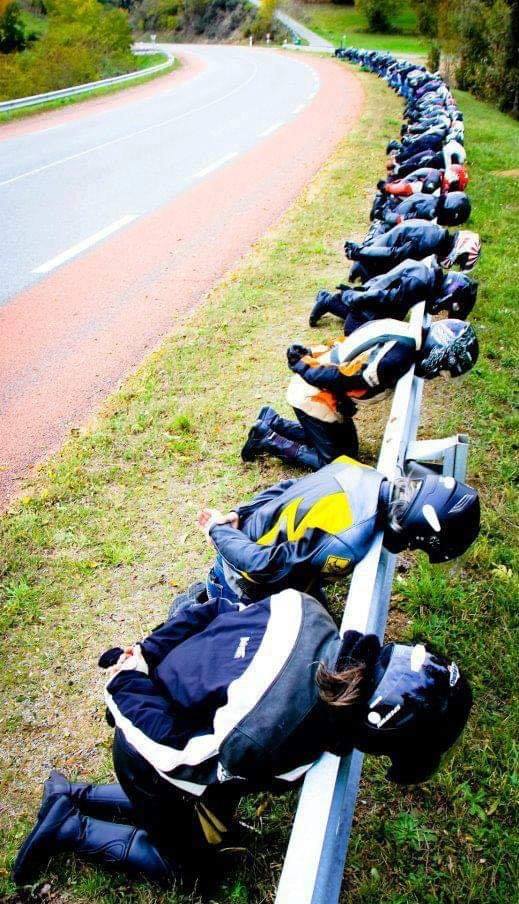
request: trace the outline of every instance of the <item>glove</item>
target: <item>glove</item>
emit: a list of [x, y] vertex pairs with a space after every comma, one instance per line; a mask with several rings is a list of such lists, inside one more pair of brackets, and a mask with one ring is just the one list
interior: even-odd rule
[[98, 661], [98, 665], [109, 672], [109, 676], [113, 677], [118, 672], [122, 670], [136, 670], [148, 675], [148, 666], [142, 654], [142, 650], [140, 644], [136, 644], [125, 650], [117, 647], [109, 649], [102, 654]]
[[309, 349], [299, 344], [292, 344], [287, 350], [287, 358], [289, 366], [295, 365], [301, 358], [310, 353]]
[[103, 653], [100, 657], [98, 661], [98, 666], [103, 669], [107, 669], [116, 664], [124, 651], [119, 647], [114, 647], [116, 648], [111, 648]]
[[359, 252], [361, 247], [359, 243], [352, 242], [346, 241], [344, 245], [345, 254], [348, 259], [355, 261], [359, 259]]

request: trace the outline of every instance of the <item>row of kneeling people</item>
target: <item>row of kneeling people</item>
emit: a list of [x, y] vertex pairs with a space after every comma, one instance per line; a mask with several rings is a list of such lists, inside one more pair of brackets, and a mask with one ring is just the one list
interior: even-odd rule
[[[346, 50], [337, 54], [373, 70], [406, 99], [405, 120], [399, 141], [389, 143], [387, 177], [378, 183], [369, 232], [363, 242], [345, 242], [346, 256], [353, 262], [349, 283], [318, 293], [309, 321], [314, 328], [329, 314], [344, 322], [345, 339], [313, 345], [293, 344], [286, 353], [291, 376], [287, 396], [297, 420], [284, 419], [269, 405], [262, 408], [241, 453], [245, 461], [267, 453], [313, 473], [281, 481], [226, 513], [204, 508], [198, 519], [217, 555], [206, 579], [176, 598], [166, 621], [143, 640], [104, 652], [98, 664], [109, 672], [105, 692], [108, 722], [114, 730], [113, 757], [117, 783], [106, 785], [72, 782], [54, 770], [47, 779], [37, 820], [13, 865], [16, 883], [32, 883], [53, 855], [63, 851], [165, 884], [189, 871], [204, 872], [217, 854], [248, 842], [235, 813], [241, 796], [262, 791], [281, 792], [294, 787], [324, 750], [345, 756], [354, 748], [389, 759], [388, 779], [403, 784], [420, 782], [432, 775], [465, 726], [472, 703], [470, 685], [454, 661], [424, 644], [380, 643], [376, 636], [350, 631], [341, 637], [328, 609], [322, 581], [343, 579], [364, 556], [380, 531], [388, 550], [422, 549], [433, 563], [447, 562], [463, 554], [479, 534], [480, 515], [477, 491], [451, 477], [431, 475], [393, 480], [352, 458], [359, 451], [354, 419], [358, 407], [383, 399], [410, 368], [427, 380], [443, 375], [457, 377], [469, 371], [478, 359], [478, 342], [467, 318], [476, 301], [477, 284], [466, 275], [481, 253], [478, 235], [466, 230], [448, 231], [470, 216], [462, 114], [439, 75], [376, 51]], [[448, 313], [415, 336], [404, 320], [415, 303], [424, 301], [429, 314]]]

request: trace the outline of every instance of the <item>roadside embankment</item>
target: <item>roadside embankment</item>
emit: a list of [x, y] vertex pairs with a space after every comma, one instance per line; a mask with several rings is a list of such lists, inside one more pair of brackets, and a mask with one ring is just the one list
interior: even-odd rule
[[[364, 115], [280, 224], [266, 235], [244, 261], [110, 400], [95, 423], [75, 437], [46, 466], [2, 520], [4, 603], [2, 611], [1, 821], [4, 862], [0, 892], [13, 893], [6, 868], [31, 822], [40, 785], [51, 764], [82, 776], [105, 778], [111, 774], [109, 742], [95, 663], [101, 649], [138, 638], [162, 618], [173, 593], [204, 573], [212, 556], [193, 521], [201, 504], [226, 507], [285, 476], [286, 470], [272, 460], [244, 467], [238, 455], [248, 426], [261, 405], [270, 402], [282, 408], [287, 375], [284, 352], [290, 341], [315, 339], [306, 322], [315, 291], [345, 279], [342, 239], [364, 234], [375, 176], [384, 168], [380, 149], [398, 127], [400, 106], [382, 81], [360, 74], [367, 98]], [[477, 274], [481, 287], [474, 320], [485, 338], [479, 363], [462, 387], [426, 386], [423, 433], [436, 436], [462, 429], [471, 435], [470, 477], [483, 493], [483, 532], [477, 546], [460, 566], [433, 570], [420, 559], [412, 570], [402, 569], [393, 600], [393, 625], [409, 638], [432, 637], [439, 648], [448, 644], [472, 679], [477, 697], [471, 726], [449, 765], [427, 786], [404, 792], [386, 784], [384, 764], [371, 763], [365, 772], [342, 902], [482, 901], [498, 904], [510, 899], [513, 834], [514, 738], [510, 701], [513, 691], [514, 661], [511, 617], [516, 581], [511, 520], [514, 422], [512, 413], [514, 316], [510, 295], [517, 284], [517, 240], [512, 229], [517, 185], [514, 157], [516, 125], [492, 109], [460, 93], [467, 128], [475, 228], [481, 232], [485, 249]], [[248, 801], [242, 814], [261, 831], [253, 840], [253, 860], [217, 881], [205, 898], [220, 904], [253, 904], [268, 899], [278, 875], [293, 814], [293, 798], [266, 807], [262, 801]], [[65, 886], [68, 903], [94, 898], [101, 904], [128, 897], [128, 882], [79, 866]], [[374, 460], [387, 409], [359, 416], [362, 459]], [[131, 901], [196, 904], [200, 891], [164, 894], [137, 883], [131, 887]], [[58, 894], [65, 881], [53, 868], [45, 879]], [[333, 325], [324, 325], [320, 337], [332, 337]]]

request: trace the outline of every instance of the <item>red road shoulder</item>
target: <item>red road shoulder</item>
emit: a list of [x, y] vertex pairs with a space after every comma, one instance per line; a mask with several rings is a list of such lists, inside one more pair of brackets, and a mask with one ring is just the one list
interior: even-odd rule
[[305, 111], [241, 157], [152, 214], [141, 219], [88, 254], [59, 269], [0, 309], [2, 408], [2, 436], [0, 442], [0, 503], [21, 490], [20, 482], [32, 467], [60, 447], [70, 428], [80, 426], [132, 370], [203, 301], [204, 296], [247, 252], [253, 244], [279, 219], [359, 117], [364, 95], [358, 78], [332, 59], [304, 58], [320, 76], [320, 90]]

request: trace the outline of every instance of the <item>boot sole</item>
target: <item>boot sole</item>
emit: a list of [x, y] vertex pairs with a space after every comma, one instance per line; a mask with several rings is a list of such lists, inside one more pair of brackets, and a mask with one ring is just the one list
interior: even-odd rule
[[241, 457], [243, 462], [252, 462], [257, 458], [259, 454], [255, 450], [253, 451], [249, 450], [248, 446], [250, 445], [248, 441], [244, 446], [241, 451]]
[[261, 455], [261, 451], [255, 448], [256, 438], [254, 434], [257, 424], [262, 422], [258, 420], [253, 426], [249, 432], [248, 438], [241, 451], [241, 457], [244, 462], [251, 462]]

